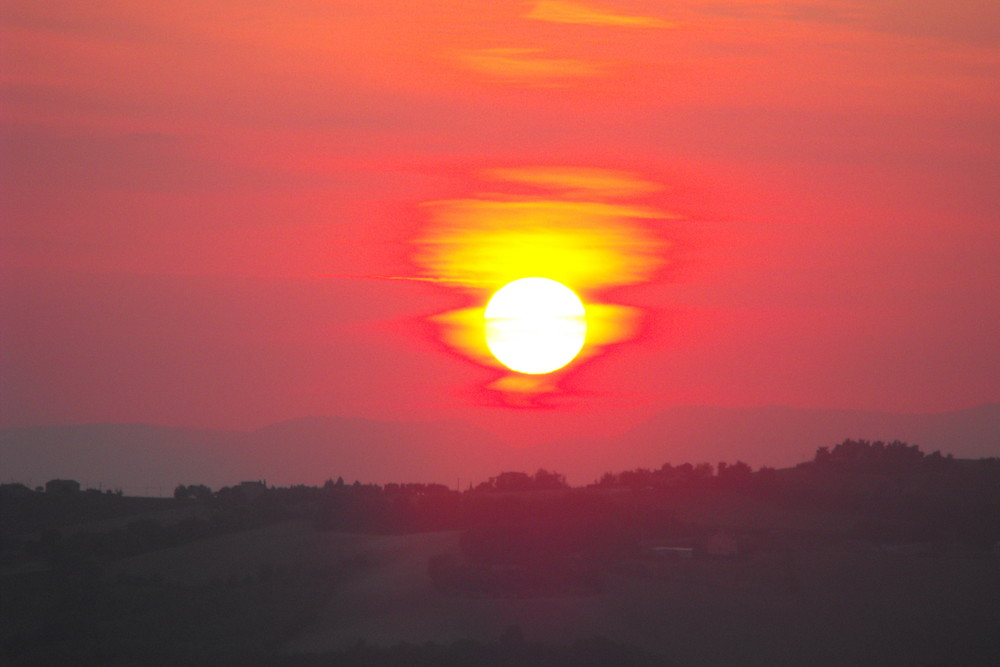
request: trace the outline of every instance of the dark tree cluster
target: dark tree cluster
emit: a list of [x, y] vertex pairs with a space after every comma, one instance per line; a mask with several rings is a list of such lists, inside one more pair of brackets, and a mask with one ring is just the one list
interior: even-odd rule
[[209, 500], [212, 496], [212, 492], [209, 487], [201, 484], [185, 486], [183, 484], [176, 487], [173, 495], [176, 500], [192, 500], [204, 502]]
[[568, 488], [565, 478], [562, 474], [539, 468], [533, 476], [523, 472], [504, 472], [477, 486], [475, 491], [486, 492], [492, 491], [499, 492], [516, 492], [558, 490]]
[[831, 448], [819, 447], [812, 462], [814, 466], [862, 472], [890, 473], [911, 470], [920, 466], [934, 466], [945, 465], [953, 461], [951, 454], [943, 456], [938, 451], [926, 456], [917, 445], [911, 445], [897, 440], [890, 442], [847, 439]]
[[777, 499], [785, 504], [808, 504], [863, 516], [859, 537], [879, 539], [961, 543], [979, 549], [988, 548], [1000, 539], [1000, 459], [959, 460], [934, 452], [927, 455], [916, 446], [897, 441], [889, 442], [848, 439], [830, 449], [823, 447], [819, 448], [813, 461], [802, 464], [785, 476], [775, 490]]
[[774, 469], [763, 468], [755, 473], [749, 465], [741, 461], [732, 464], [720, 461], [716, 467], [706, 462], [697, 464], [685, 463], [675, 466], [668, 462], [657, 469], [640, 468], [617, 473], [607, 472], [591, 487], [607, 489], [624, 488], [635, 490], [644, 489], [655, 489], [664, 490], [694, 488], [749, 487], [755, 477], [768, 478]]

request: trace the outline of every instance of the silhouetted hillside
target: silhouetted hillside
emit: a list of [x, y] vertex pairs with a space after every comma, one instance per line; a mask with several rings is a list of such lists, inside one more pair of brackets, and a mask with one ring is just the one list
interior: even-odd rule
[[[539, 447], [533, 464], [558, 469], [574, 483], [588, 482], [604, 472], [639, 466], [656, 467], [665, 462], [733, 461], [744, 460], [753, 466], [788, 467], [811, 458], [816, 447], [822, 444], [831, 446], [847, 438], [874, 440], [901, 440], [919, 445], [925, 451], [939, 450], [959, 458], [978, 458], [1000, 456], [1000, 404], [993, 403], [966, 410], [936, 414], [902, 414], [841, 410], [802, 409], [782, 407], [738, 408], [706, 407], [679, 407], [668, 409], [612, 441], [589, 441], [567, 440]], [[587, 457], [577, 456], [577, 452], [587, 452]]]
[[[1000, 612], [1000, 571], [995, 567], [1000, 536], [1000, 459], [961, 460], [902, 442], [847, 440], [817, 448], [812, 459], [782, 470], [733, 462], [672, 464], [606, 472], [595, 484], [571, 488], [557, 471], [503, 472], [462, 493], [434, 484], [397, 482], [379, 485], [328, 478], [322, 485], [275, 487], [253, 481], [212, 491], [201, 485], [180, 485], [170, 499], [128, 498], [113, 492], [84, 491], [65, 479], [40, 492], [17, 485], [0, 485], [5, 524], [0, 546], [0, 655], [13, 665], [224, 664], [506, 664], [850, 665], [929, 664], [995, 665], [1000, 652], [994, 621]], [[322, 437], [327, 427], [320, 421], [277, 427], [277, 433], [307, 439], [310, 427]]]

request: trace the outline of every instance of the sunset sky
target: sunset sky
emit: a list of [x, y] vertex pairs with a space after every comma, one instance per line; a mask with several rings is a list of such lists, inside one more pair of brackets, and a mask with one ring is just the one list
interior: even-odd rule
[[[665, 408], [679, 405], [828, 407], [922, 413], [961, 409], [1000, 399], [1000, 3], [990, 0], [617, 1], [182, 0], [160, 3], [131, 0], [1, 0], [0, 5], [0, 257], [0, 426], [120, 422], [246, 429], [310, 414], [405, 420], [464, 419], [517, 443], [565, 435], [618, 433]], [[481, 307], [498, 272], [490, 254], [433, 256], [445, 229], [483, 233], [496, 210], [540, 205], [588, 248], [614, 251], [564, 263], [597, 301], [628, 321], [557, 380], [540, 406], [513, 405], [496, 397], [500, 374], [449, 334], [447, 315]]]

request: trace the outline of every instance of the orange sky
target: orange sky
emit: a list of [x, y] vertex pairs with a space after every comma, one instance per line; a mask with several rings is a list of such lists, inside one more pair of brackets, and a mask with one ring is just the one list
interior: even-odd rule
[[[516, 441], [593, 430], [617, 433], [667, 405], [782, 405], [922, 412], [962, 408], [1000, 399], [1000, 268], [1000, 188], [1000, 5], [984, 0], [939, 0], [494, 2], [176, 0], [169, 3], [4, 0], [0, 8], [2, 336], [0, 340], [0, 422], [7, 425], [110, 421], [249, 428], [310, 413], [413, 419], [459, 418], [483, 424]], [[611, 347], [566, 378], [570, 391], [556, 409], [531, 412], [494, 407], [480, 393], [495, 373], [436, 341], [425, 317], [470, 305], [470, 296], [441, 285], [376, 277], [419, 277], [415, 243], [434, 224], [427, 203], [481, 199], [490, 172], [536, 168], [611, 169], [663, 186], [644, 202], [676, 217], [659, 221], [667, 263], [645, 282], [612, 288], [603, 297], [646, 314], [637, 339]]]

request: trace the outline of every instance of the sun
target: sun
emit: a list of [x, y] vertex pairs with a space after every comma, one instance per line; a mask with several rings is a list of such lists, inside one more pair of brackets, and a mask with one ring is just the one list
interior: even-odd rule
[[516, 372], [528, 374], [546, 374], [562, 368], [575, 358], [585, 344], [587, 329], [584, 304], [570, 288], [554, 280], [538, 277], [529, 277], [512, 281], [496, 292], [491, 298], [484, 312], [486, 343], [491, 353], [506, 367]]

